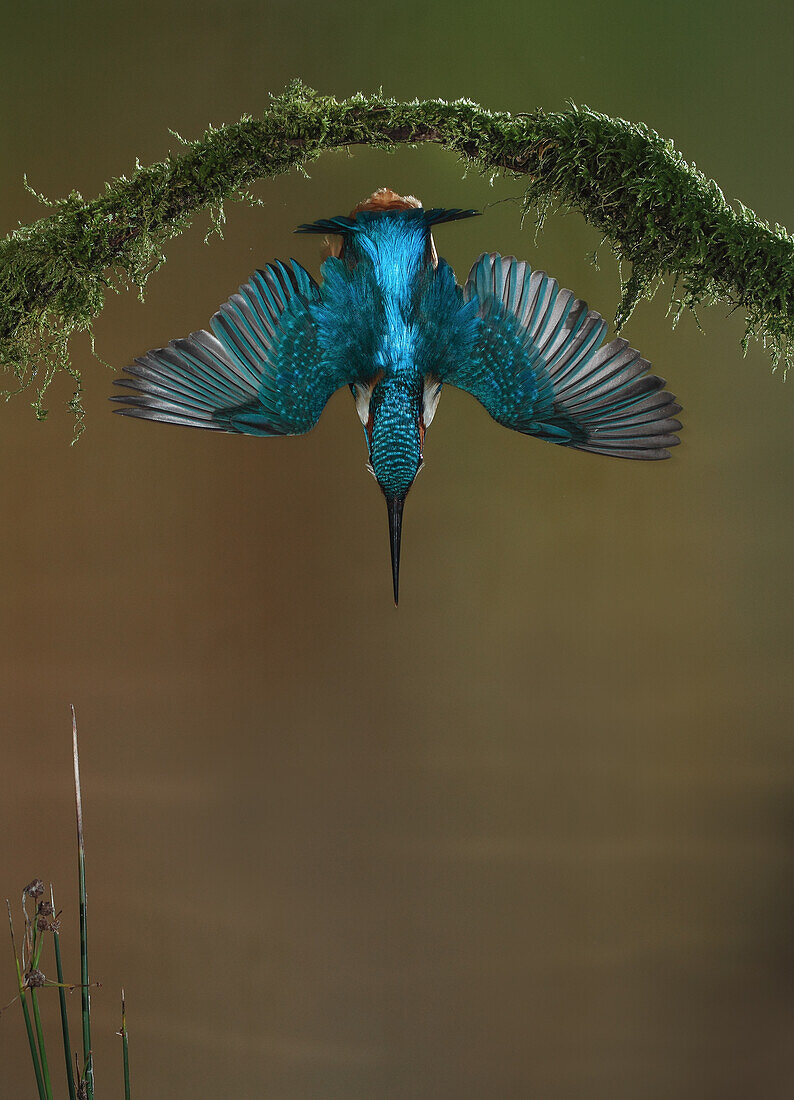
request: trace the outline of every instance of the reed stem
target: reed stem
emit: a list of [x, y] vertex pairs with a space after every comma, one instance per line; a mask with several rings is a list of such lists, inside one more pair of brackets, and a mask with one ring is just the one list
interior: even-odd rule
[[36, 1040], [25, 995], [25, 986], [15, 941], [10, 904], [7, 899], [7, 906], [11, 941], [17, 976], [20, 1003], [24, 1020], [40, 1100], [48, 1100], [38, 1055]]
[[[65, 1063], [69, 1100], [76, 1100], [76, 1091], [71, 1056], [71, 1042], [66, 1000], [64, 979], [60, 946], [59, 931], [54, 929], [54, 945], [62, 1032]], [[51, 887], [51, 898], [53, 913], [55, 910], [54, 895]]]
[[30, 993], [37, 1040], [40, 1059], [42, 1076], [47, 1100], [53, 1100], [52, 1087], [48, 1064], [43, 1028], [39, 1009], [38, 1000], [35, 990], [31, 988]]
[[87, 903], [81, 786], [80, 779], [77, 726], [75, 709], [73, 705], [71, 709], [72, 717], [73, 751], [78, 857], [79, 913], [81, 971], [81, 1005], [84, 1070], [87, 1095], [87, 1100], [94, 1100], [94, 1082], [93, 1061], [91, 1055], [90, 998], [87, 923]]
[[128, 1042], [128, 1035], [126, 1021], [126, 1006], [124, 990], [122, 988], [121, 999], [121, 1028], [123, 1063], [123, 1068], [125, 1092], [125, 1100], [130, 1100], [130, 1080], [129, 1065]]

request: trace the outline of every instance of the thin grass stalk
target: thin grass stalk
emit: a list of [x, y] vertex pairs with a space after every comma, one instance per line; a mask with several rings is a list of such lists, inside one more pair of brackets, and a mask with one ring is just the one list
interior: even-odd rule
[[[37, 916], [33, 923], [33, 927], [32, 960], [31, 965], [33, 969], [38, 971], [44, 942], [44, 935], [39, 935]], [[37, 902], [36, 911], [38, 915], [39, 908]]]
[[[59, 933], [55, 927], [53, 935], [60, 1008], [61, 1022], [67, 1082], [69, 1094], [69, 1100], [76, 1100], [76, 1090], [71, 1057], [71, 1043], [66, 1001], [65, 987], [59, 938]], [[54, 913], [55, 909], [54, 895], [51, 887], [51, 901]]]
[[8, 915], [12, 946], [17, 976], [20, 1002], [25, 1024], [40, 1100], [47, 1100], [47, 1095], [39, 1061], [35, 1036], [26, 1000], [24, 983], [18, 955], [16, 948], [10, 904], [7, 899]]
[[53, 1100], [52, 1087], [48, 1064], [43, 1028], [39, 1009], [38, 1000], [35, 990], [31, 988], [30, 993], [41, 1065], [41, 1071], [47, 1100]]
[[87, 904], [82, 807], [76, 716], [74, 706], [72, 706], [73, 753], [78, 853], [80, 950], [81, 958], [81, 1008], [85, 1082], [89, 1100], [94, 1100], [94, 1083], [93, 1064], [91, 1053], [90, 1004], [87, 928]]
[[[25, 896], [23, 892], [23, 909], [26, 921], [26, 936], [30, 934], [30, 954], [28, 964], [30, 976], [40, 974], [40, 963], [44, 940], [44, 935], [39, 933], [37, 914], [40, 910], [38, 893], [33, 896], [34, 914], [32, 921], [28, 918], [25, 903]], [[30, 995], [40, 1060], [41, 1069], [48, 1100], [52, 1100], [52, 1085], [49, 1069], [42, 1023], [39, 1009], [38, 998], [35, 985], [30, 982]], [[43, 883], [40, 890], [43, 891]]]
[[130, 1100], [130, 1081], [129, 1066], [128, 1043], [128, 1036], [126, 1022], [126, 1008], [124, 991], [122, 988], [121, 997], [121, 1029], [123, 1064], [124, 1083], [125, 1091], [125, 1100]]
[[20, 990], [20, 1001], [22, 1008], [33, 1063], [39, 1094], [40, 1100], [47, 1100], [47, 1094], [39, 1062], [35, 1036], [32, 1023], [26, 1001], [24, 989]]

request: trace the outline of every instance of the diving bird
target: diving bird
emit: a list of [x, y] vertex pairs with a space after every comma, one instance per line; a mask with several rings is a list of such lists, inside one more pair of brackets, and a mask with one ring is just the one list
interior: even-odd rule
[[295, 232], [326, 235], [320, 285], [296, 260], [274, 262], [257, 271], [212, 317], [210, 331], [200, 330], [136, 359], [117, 384], [126, 388], [116, 413], [217, 431], [266, 436], [302, 434], [312, 429], [333, 392], [349, 385], [366, 437], [370, 469], [384, 494], [388, 512], [394, 600], [398, 601], [402, 517], [406, 496], [423, 464], [424, 441], [445, 383], [471, 393], [500, 425], [565, 447], [628, 459], [664, 459], [677, 443], [679, 404], [643, 358], [620, 337], [603, 344], [607, 326], [601, 316], [546, 274], [511, 256], [481, 254], [461, 287], [451, 267], [436, 252], [432, 231], [439, 224], [476, 216], [477, 210], [423, 208], [419, 200], [382, 188], [350, 213], [301, 225]]

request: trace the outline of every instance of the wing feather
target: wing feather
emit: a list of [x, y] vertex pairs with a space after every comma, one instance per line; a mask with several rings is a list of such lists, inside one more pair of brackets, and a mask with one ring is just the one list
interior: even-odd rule
[[665, 381], [650, 372], [650, 364], [621, 337], [602, 345], [607, 326], [603, 318], [542, 271], [532, 271], [527, 263], [493, 253], [483, 255], [475, 262], [463, 290], [464, 302], [477, 304], [479, 318], [470, 354], [447, 370], [442, 380], [471, 392], [502, 425], [580, 450], [635, 459], [669, 458], [669, 448], [678, 444], [680, 406], [665, 388]]
[[277, 261], [256, 272], [216, 313], [210, 323], [210, 331], [200, 330], [135, 360], [116, 383], [126, 392], [112, 399], [124, 406], [115, 410], [124, 415], [208, 429], [259, 435], [299, 434], [312, 429], [332, 391], [355, 379], [326, 358], [321, 348], [317, 320], [320, 291], [313, 279], [294, 259], [287, 264]]

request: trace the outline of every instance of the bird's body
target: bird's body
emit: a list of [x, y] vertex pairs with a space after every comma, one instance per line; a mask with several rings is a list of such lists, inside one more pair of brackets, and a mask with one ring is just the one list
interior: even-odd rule
[[421, 464], [424, 433], [433, 416], [440, 391], [439, 379], [451, 345], [460, 345], [468, 331], [461, 319], [463, 300], [450, 266], [434, 257], [427, 217], [450, 219], [469, 215], [461, 211], [425, 212], [420, 206], [387, 211], [362, 210], [353, 219], [342, 219], [301, 227], [304, 232], [347, 229], [339, 256], [330, 256], [323, 264], [322, 304], [317, 314], [318, 332], [329, 362], [342, 373], [346, 365], [354, 376], [351, 387], [369, 443], [371, 468], [387, 496], [405, 496]]
[[299, 264], [277, 262], [256, 273], [213, 317], [210, 333], [202, 330], [138, 359], [121, 383], [136, 392], [120, 398], [124, 414], [211, 429], [262, 435], [299, 434], [313, 427], [332, 392], [348, 384], [367, 438], [371, 469], [385, 496], [389, 512], [395, 603], [397, 599], [402, 507], [422, 462], [424, 439], [445, 382], [468, 390], [501, 424], [566, 446], [629, 458], [665, 458], [677, 440], [679, 406], [624, 339], [600, 347], [607, 326], [600, 317], [545, 275], [514, 259], [485, 254], [476, 262], [464, 287], [459, 286], [449, 265], [437, 258], [431, 230], [437, 223], [473, 216], [475, 211], [423, 209], [416, 199], [381, 189], [347, 216], [302, 225], [298, 231], [332, 235], [320, 287]]

